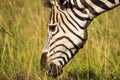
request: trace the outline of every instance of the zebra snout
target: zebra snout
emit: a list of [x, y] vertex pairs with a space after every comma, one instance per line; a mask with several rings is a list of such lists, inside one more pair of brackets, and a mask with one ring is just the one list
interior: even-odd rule
[[57, 66], [56, 64], [52, 63], [49, 65], [49, 69], [48, 74], [51, 76], [56, 77], [60, 75], [63, 71], [61, 66]]
[[40, 59], [41, 65], [43, 68], [47, 68], [47, 52], [43, 52], [45, 53], [42, 53], [41, 60]]

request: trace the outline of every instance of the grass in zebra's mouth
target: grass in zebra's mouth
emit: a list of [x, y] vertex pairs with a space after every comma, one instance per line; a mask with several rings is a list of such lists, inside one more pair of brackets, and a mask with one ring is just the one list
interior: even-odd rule
[[42, 6], [42, 0], [29, 0], [31, 1], [23, 0], [10, 0], [8, 1], [4, 0], [0, 0], [0, 80], [15, 80], [17, 76], [17, 80], [91, 80], [119, 80], [120, 78], [120, 34], [120, 17], [119, 12], [120, 14], [120, 9], [119, 7], [98, 17], [92, 22], [88, 28], [89, 39], [88, 40], [83, 49], [79, 51], [75, 57], [66, 65], [63, 71], [63, 73], [60, 77], [54, 78], [47, 76], [46, 72], [45, 71], [41, 72], [40, 67], [40, 59], [46, 35], [47, 28], [47, 24], [50, 11], [49, 9]]

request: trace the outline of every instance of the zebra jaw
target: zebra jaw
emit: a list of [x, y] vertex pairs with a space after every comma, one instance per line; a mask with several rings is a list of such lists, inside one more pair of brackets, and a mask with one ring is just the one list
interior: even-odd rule
[[49, 77], [50, 76], [57, 77], [58, 76], [63, 72], [62, 67], [57, 65], [53, 63], [47, 63], [47, 53], [43, 53], [42, 55], [41, 62], [41, 70], [46, 69], [48, 72]]

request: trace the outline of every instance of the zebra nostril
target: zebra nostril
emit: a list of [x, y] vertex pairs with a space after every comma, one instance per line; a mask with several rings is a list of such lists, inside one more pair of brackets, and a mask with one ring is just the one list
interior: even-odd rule
[[49, 69], [48, 74], [51, 76], [56, 77], [60, 75], [63, 71], [61, 66], [58, 66], [53, 63], [52, 62], [49, 66]]
[[40, 59], [41, 65], [43, 68], [47, 68], [47, 52], [43, 52], [45, 53], [42, 53], [41, 60]]

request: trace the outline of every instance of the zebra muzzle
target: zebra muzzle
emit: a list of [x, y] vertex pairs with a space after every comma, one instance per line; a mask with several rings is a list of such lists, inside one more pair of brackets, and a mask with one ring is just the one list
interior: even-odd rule
[[60, 75], [63, 71], [61, 66], [57, 66], [56, 64], [52, 63], [49, 65], [49, 69], [48, 74], [50, 76], [56, 77]]
[[47, 60], [47, 52], [44, 52], [41, 57], [41, 62], [40, 60], [41, 64], [41, 70], [45, 70], [44, 69], [48, 70], [48, 75], [51, 76], [55, 77], [59, 76], [62, 72], [62, 67], [57, 65], [53, 63], [48, 63]]
[[44, 52], [41, 57], [40, 63], [41, 61], [41, 67], [43, 68], [47, 68], [47, 52]]

